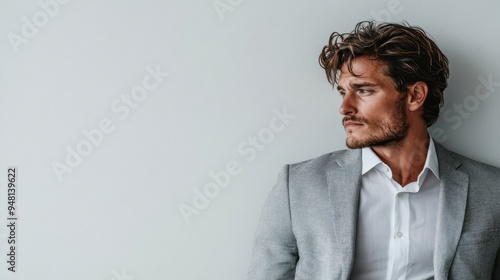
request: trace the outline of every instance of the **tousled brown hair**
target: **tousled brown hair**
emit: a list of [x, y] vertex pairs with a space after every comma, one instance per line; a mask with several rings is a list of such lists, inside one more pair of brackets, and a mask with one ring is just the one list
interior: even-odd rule
[[425, 82], [428, 87], [428, 95], [423, 106], [423, 117], [427, 125], [430, 126], [435, 123], [439, 115], [439, 111], [444, 103], [443, 93], [446, 87], [449, 74], [448, 59], [423, 29], [406, 24], [385, 23], [377, 24], [372, 21], [364, 21], [357, 24], [354, 30], [350, 33], [341, 34], [337, 32], [331, 34], [328, 45], [324, 47], [319, 57], [319, 63], [325, 70], [329, 82], [333, 85], [338, 82], [340, 70], [345, 63], [350, 73], [356, 76], [352, 69], [352, 60], [361, 57], [369, 57], [383, 62], [386, 66], [386, 74], [392, 78], [396, 85], [397, 90], [402, 93], [406, 93], [409, 86], [419, 81]]

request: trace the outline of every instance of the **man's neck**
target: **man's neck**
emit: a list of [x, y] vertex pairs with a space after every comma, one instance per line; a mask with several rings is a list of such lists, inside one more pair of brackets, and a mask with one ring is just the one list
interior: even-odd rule
[[428, 132], [426, 130], [418, 133], [409, 133], [404, 139], [397, 143], [392, 143], [386, 146], [380, 146], [372, 147], [372, 149], [382, 161], [390, 167], [392, 172], [393, 180], [399, 183], [403, 187], [412, 182], [416, 181], [425, 164], [430, 140]]

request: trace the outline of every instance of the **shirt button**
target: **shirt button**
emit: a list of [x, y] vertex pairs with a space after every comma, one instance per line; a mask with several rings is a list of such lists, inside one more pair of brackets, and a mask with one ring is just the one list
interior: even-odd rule
[[399, 238], [403, 237], [403, 233], [401, 232], [399, 232], [395, 235]]

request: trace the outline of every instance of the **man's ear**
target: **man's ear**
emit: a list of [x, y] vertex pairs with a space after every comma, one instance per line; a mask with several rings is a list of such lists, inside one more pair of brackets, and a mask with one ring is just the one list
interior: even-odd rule
[[423, 107], [423, 105], [427, 97], [428, 93], [428, 87], [426, 83], [421, 81], [420, 81], [408, 86], [407, 103], [407, 107], [409, 111], [416, 111]]

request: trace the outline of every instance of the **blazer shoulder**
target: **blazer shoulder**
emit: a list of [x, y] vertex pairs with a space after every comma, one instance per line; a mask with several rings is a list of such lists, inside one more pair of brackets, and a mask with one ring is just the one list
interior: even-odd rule
[[467, 157], [462, 155], [458, 155], [463, 158], [464, 168], [471, 168], [481, 170], [488, 173], [495, 174], [500, 177], [500, 168], [499, 168], [495, 166], [478, 161]]
[[451, 162], [458, 162], [458, 169], [462, 170], [473, 171], [481, 171], [490, 174], [494, 174], [500, 177], [500, 168], [489, 164], [484, 163], [466, 156], [447, 149], [440, 144], [437, 151], [438, 152], [438, 156], [443, 155], [446, 163]]
[[449, 150], [440, 145], [437, 145], [437, 151], [440, 167], [441, 170], [449, 168], [457, 170], [467, 174], [475, 186], [474, 189], [488, 189], [493, 192], [500, 194], [500, 168], [495, 166], [478, 161]]
[[344, 150], [340, 150], [328, 153], [315, 158], [310, 159], [295, 163], [289, 164], [289, 170], [290, 174], [299, 174], [312, 172], [315, 173], [322, 173], [324, 174], [327, 170], [331, 170], [333, 168], [337, 168], [342, 165], [346, 162], [354, 161], [358, 158], [355, 156], [359, 155], [360, 160], [361, 150], [356, 150], [346, 149]]

